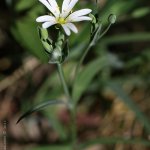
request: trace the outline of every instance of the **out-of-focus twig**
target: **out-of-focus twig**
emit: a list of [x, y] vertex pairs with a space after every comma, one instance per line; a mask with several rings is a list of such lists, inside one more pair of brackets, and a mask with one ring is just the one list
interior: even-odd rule
[[26, 58], [23, 64], [20, 68], [15, 71], [14, 72], [13, 74], [7, 77], [1, 81], [0, 82], [0, 92], [12, 85], [22, 77], [29, 72], [33, 70], [40, 65], [40, 63], [36, 58], [30, 57], [28, 58]]

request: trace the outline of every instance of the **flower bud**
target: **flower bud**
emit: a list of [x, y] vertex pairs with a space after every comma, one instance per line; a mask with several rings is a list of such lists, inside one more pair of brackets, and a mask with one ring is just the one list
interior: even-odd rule
[[116, 21], [116, 15], [112, 14], [110, 14], [108, 18], [108, 21], [112, 24], [114, 24]]
[[58, 60], [61, 56], [62, 55], [60, 51], [58, 50], [54, 50], [52, 54], [53, 54], [53, 58], [54, 60]]

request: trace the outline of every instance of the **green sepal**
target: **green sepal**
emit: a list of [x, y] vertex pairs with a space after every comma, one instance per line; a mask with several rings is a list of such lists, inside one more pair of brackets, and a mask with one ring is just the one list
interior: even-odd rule
[[91, 28], [91, 40], [92, 40], [99, 27], [100, 23], [98, 16], [98, 14], [93, 15], [93, 14], [88, 15], [92, 18], [91, 25], [92, 23]]
[[44, 29], [38, 26], [38, 33], [43, 46], [46, 52], [49, 54], [53, 51], [53, 44], [52, 46], [53, 42], [52, 41], [49, 37], [47, 29]]
[[39, 26], [37, 27], [40, 39], [47, 39], [48, 37], [48, 33], [47, 29], [42, 28]]
[[53, 48], [51, 40], [49, 38], [47, 39], [42, 41], [43, 46], [46, 52], [49, 54], [53, 51]]
[[57, 42], [56, 40], [55, 46], [58, 47], [62, 47], [65, 39], [65, 35], [61, 32], [59, 32]]

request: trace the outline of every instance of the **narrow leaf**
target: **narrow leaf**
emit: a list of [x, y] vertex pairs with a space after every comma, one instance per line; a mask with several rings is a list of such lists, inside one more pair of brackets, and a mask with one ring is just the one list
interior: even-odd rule
[[50, 146], [44, 146], [32, 148], [31, 150], [70, 150], [71, 148], [71, 146], [69, 145], [54, 145]]
[[149, 14], [150, 12], [150, 11], [149, 7], [141, 7], [143, 8], [139, 8], [135, 10], [132, 14], [132, 15], [134, 18], [138, 18], [143, 17]]
[[140, 110], [136, 104], [124, 91], [121, 87], [121, 86], [115, 83], [111, 82], [112, 83], [108, 83], [108, 84], [110, 87], [121, 99], [132, 111], [134, 111], [137, 118], [145, 127], [145, 129], [148, 130], [146, 131], [150, 133], [150, 122], [147, 118]]
[[51, 101], [47, 101], [40, 104], [34, 107], [26, 112], [22, 115], [21, 114], [21, 118], [20, 116], [17, 122], [18, 123], [24, 118], [33, 113], [34, 112], [36, 112], [50, 105], [62, 104], [66, 104], [62, 101], [58, 100], [49, 100]]
[[87, 148], [88, 147], [92, 145], [101, 144], [105, 144], [109, 145], [108, 144], [110, 145], [119, 143], [122, 144], [141, 144], [146, 146], [150, 146], [150, 141], [142, 139], [136, 138], [130, 139], [119, 137], [101, 137], [103, 138], [99, 138], [92, 140], [86, 141], [86, 142], [81, 144], [79, 147], [81, 149]]
[[28, 19], [22, 19], [18, 21], [17, 21], [13, 27], [12, 26], [11, 31], [13, 35], [17, 40], [20, 44], [22, 46], [28, 51], [41, 60], [45, 62], [47, 62], [47, 58], [48, 59], [45, 53], [43, 53], [43, 47], [41, 43], [39, 42], [39, 38], [37, 32], [37, 28], [36, 30], [37, 25], [36, 23]]
[[118, 43], [116, 44], [125, 43], [138, 42], [149, 41], [150, 39], [150, 33], [142, 32], [140, 33], [126, 34], [116, 35], [107, 37], [102, 39], [102, 42], [106, 44], [113, 44]]
[[75, 102], [77, 102], [79, 100], [83, 93], [88, 87], [90, 83], [97, 73], [106, 67], [114, 67], [116, 68], [121, 67], [123, 66], [122, 62], [115, 57], [116, 56], [112, 54], [108, 54], [104, 56], [96, 59], [96, 60], [93, 61], [88, 64], [87, 65], [77, 76], [74, 83], [73, 87], [73, 91], [72, 96]]
[[20, 0], [19, 2], [18, 0], [15, 6], [15, 10], [18, 11], [23, 11], [28, 9], [32, 7], [36, 4], [36, 1], [34, 0], [30, 0], [30, 3], [25, 0]]
[[88, 64], [77, 76], [75, 82], [73, 86], [73, 91], [72, 95], [74, 100], [77, 102], [80, 98], [83, 93], [88, 87], [90, 83], [97, 73], [105, 67], [108, 66], [108, 62], [105, 60], [107, 60], [104, 56], [103, 58], [99, 58]]

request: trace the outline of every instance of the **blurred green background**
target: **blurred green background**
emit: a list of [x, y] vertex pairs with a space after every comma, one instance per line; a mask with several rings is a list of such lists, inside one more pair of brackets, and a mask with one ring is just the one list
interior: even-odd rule
[[[79, 98], [77, 113], [78, 139], [81, 149], [92, 150], [146, 150], [150, 149], [150, 82], [150, 20], [150, 1], [146, 0], [98, 0], [100, 19], [103, 25], [102, 29], [106, 28], [108, 24], [107, 19], [110, 13], [117, 15], [117, 22], [113, 25], [105, 36], [91, 50], [85, 59], [81, 74], [78, 81], [76, 81], [75, 87], [72, 88], [72, 82], [75, 66], [80, 58], [88, 43], [90, 32], [90, 23], [78, 23], [79, 34], [72, 33], [70, 40], [70, 53], [68, 58], [63, 65], [66, 79], [70, 89], [74, 91], [74, 95]], [[48, 57], [44, 51], [37, 33], [37, 24], [35, 20], [38, 16], [46, 14], [49, 11], [37, 0], [1, 0], [0, 3], [0, 117], [1, 123], [0, 127], [1, 139], [0, 146], [2, 146], [4, 137], [2, 133], [4, 129], [4, 121], [8, 121], [6, 125], [7, 145], [9, 150], [50, 150], [70, 150], [70, 132], [69, 115], [66, 108], [61, 106], [50, 106], [39, 112], [35, 113], [16, 125], [17, 120], [21, 114], [33, 106], [47, 100], [54, 99], [66, 99], [58, 77], [55, 65], [47, 65]], [[75, 9], [79, 9], [87, 7], [93, 9], [94, 14], [96, 10], [95, 0], [80, 0]]]

